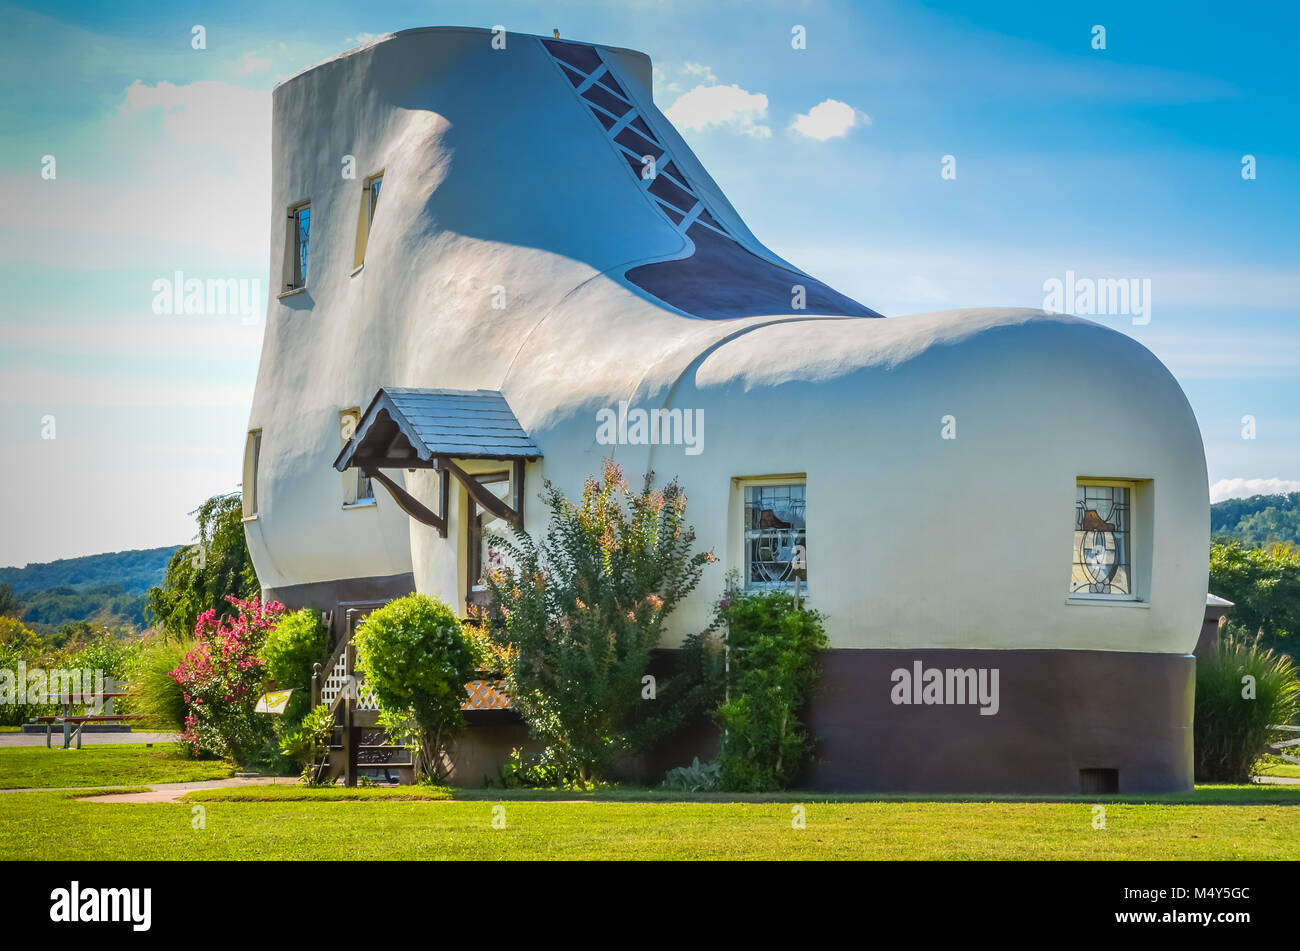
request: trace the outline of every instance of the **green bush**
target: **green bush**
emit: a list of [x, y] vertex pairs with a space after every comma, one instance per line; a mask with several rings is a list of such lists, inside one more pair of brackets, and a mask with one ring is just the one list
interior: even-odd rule
[[275, 627], [269, 632], [260, 652], [264, 676], [268, 679], [264, 689], [293, 689], [294, 691], [282, 717], [282, 730], [287, 730], [297, 725], [310, 708], [311, 681], [314, 665], [327, 660], [328, 636], [319, 614], [312, 609], [305, 608], [280, 616]]
[[811, 742], [800, 721], [801, 712], [819, 674], [816, 662], [817, 653], [829, 646], [819, 612], [798, 610], [791, 595], [777, 591], [750, 593], [736, 591], [719, 601], [718, 621], [726, 626], [731, 670], [727, 682], [729, 697], [717, 710], [725, 733], [720, 758], [722, 788], [732, 791], [758, 792], [787, 788], [811, 752]]
[[1269, 744], [1293, 735], [1274, 727], [1291, 723], [1300, 713], [1300, 672], [1288, 657], [1261, 646], [1259, 634], [1251, 635], [1235, 625], [1229, 625], [1220, 640], [1216, 651], [1197, 661], [1194, 731], [1196, 782], [1246, 783], [1266, 753]]
[[507, 674], [511, 695], [543, 751], [541, 764], [558, 767], [563, 782], [584, 785], [599, 779], [619, 753], [641, 750], [672, 721], [654, 716], [666, 711], [665, 700], [645, 704], [643, 680], [669, 613], [698, 584], [704, 563], [715, 560], [711, 553], [692, 553], [695, 535], [685, 520], [686, 497], [675, 481], [660, 490], [651, 489], [653, 474], [647, 474], [641, 491], [630, 491], [620, 468], [608, 459], [600, 482], [590, 477], [576, 505], [548, 482], [542, 497], [551, 514], [546, 535], [537, 541], [520, 531], [513, 542], [494, 539], [512, 564], [488, 575], [490, 629], [497, 642], [515, 652]]
[[661, 788], [666, 790], [690, 792], [706, 792], [718, 790], [721, 784], [721, 765], [717, 760], [702, 764], [696, 756], [691, 765], [672, 769], [667, 772]]
[[132, 712], [143, 715], [140, 725], [149, 729], [171, 732], [184, 731], [187, 711], [182, 685], [171, 674], [198, 645], [192, 637], [174, 641], [156, 637], [144, 643], [131, 671], [128, 692]]
[[307, 712], [298, 725], [281, 738], [281, 753], [302, 769], [303, 781], [314, 786], [318, 781], [317, 767], [330, 743], [336, 718], [326, 704], [320, 704]]
[[436, 779], [444, 777], [446, 747], [453, 730], [462, 723], [461, 708], [477, 666], [475, 653], [455, 612], [447, 605], [425, 595], [415, 594], [394, 600], [366, 616], [354, 635], [359, 670], [364, 671], [366, 683], [373, 691], [381, 711], [381, 723], [407, 741], [416, 754], [421, 774]]
[[[519, 748], [512, 748], [510, 756], [500, 767], [499, 783], [504, 788], [557, 788], [563, 785], [560, 768], [545, 761], [545, 757], [540, 756], [526, 759]], [[494, 785], [489, 777], [486, 785]]]

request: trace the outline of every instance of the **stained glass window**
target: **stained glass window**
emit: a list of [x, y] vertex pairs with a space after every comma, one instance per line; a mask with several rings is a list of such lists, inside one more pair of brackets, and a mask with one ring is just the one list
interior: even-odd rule
[[[805, 485], [801, 483], [772, 485], [747, 485], [744, 490], [745, 586], [752, 589], [777, 588], [792, 588], [796, 571], [804, 566], [806, 553]], [[800, 573], [803, 580], [807, 579], [806, 570]]]
[[1091, 595], [1132, 596], [1130, 550], [1130, 490], [1127, 486], [1078, 483], [1076, 493], [1073, 542], [1073, 568], [1069, 591], [1073, 595]]

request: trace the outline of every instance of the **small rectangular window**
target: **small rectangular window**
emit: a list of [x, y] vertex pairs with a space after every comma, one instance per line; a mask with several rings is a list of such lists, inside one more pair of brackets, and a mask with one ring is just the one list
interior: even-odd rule
[[802, 583], [807, 581], [806, 560], [805, 484], [801, 482], [764, 483], [744, 484], [743, 538], [744, 550], [744, 586], [751, 590], [776, 589], [791, 589], [797, 576]]
[[286, 238], [286, 252], [285, 285], [287, 290], [298, 289], [306, 286], [308, 274], [309, 244], [311, 217], [310, 201], [289, 208]]
[[368, 205], [368, 220], [372, 222], [377, 204], [384, 176], [380, 174], [373, 177], [367, 181]]
[[1089, 480], [1078, 480], [1076, 487], [1073, 541], [1073, 564], [1069, 592], [1072, 597], [1104, 597], [1132, 599], [1134, 595], [1132, 581], [1133, 574], [1131, 534], [1131, 485], [1126, 483], [1107, 483]]
[[259, 513], [258, 493], [258, 475], [262, 434], [261, 430], [249, 431], [246, 442], [242, 498], [244, 518], [251, 518]]
[[366, 179], [363, 184], [357, 231], [356, 247], [354, 257], [354, 268], [360, 268], [364, 261], [368, 239], [382, 186], [384, 174], [380, 172]]
[[[343, 484], [343, 505], [348, 506], [373, 503], [375, 499], [372, 481], [360, 468], [349, 468], [342, 474]], [[340, 411], [340, 425], [341, 447], [346, 445], [355, 432], [360, 421], [361, 413], [359, 406]]]

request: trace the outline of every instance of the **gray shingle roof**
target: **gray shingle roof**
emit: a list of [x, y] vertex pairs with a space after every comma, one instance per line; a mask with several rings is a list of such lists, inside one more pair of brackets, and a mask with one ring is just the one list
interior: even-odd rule
[[[359, 451], [363, 456], [384, 457], [388, 444], [393, 438], [393, 423], [419, 458], [426, 462], [436, 456], [507, 459], [540, 457], [542, 453], [522, 427], [502, 394], [491, 390], [466, 390], [384, 387], [379, 390], [363, 415], [354, 435], [337, 459], [334, 467], [344, 470]], [[393, 461], [400, 466], [400, 456]]]

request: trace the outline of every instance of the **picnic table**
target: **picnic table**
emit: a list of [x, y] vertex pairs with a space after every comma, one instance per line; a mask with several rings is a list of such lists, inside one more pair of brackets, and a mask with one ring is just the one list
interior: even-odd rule
[[[46, 724], [46, 740], [47, 748], [51, 747], [53, 726], [61, 723], [63, 730], [63, 748], [68, 749], [75, 738], [77, 749], [81, 749], [83, 728], [89, 723], [103, 723], [122, 722], [141, 719], [141, 715], [135, 714], [116, 715], [112, 714], [73, 714], [74, 707], [83, 707], [87, 704], [84, 698], [74, 704], [70, 696], [59, 697], [62, 708], [62, 714], [35, 717], [32, 722]], [[110, 700], [127, 696], [124, 692], [93, 694], [91, 699]]]

